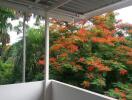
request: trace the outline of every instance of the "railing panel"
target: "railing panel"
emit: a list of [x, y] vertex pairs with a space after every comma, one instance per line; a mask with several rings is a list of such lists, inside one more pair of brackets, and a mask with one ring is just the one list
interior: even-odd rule
[[62, 82], [52, 81], [52, 90], [53, 94], [52, 97], [53, 95], [53, 100], [117, 100], [100, 94], [85, 90], [74, 86], [63, 83]]
[[36, 82], [24, 83], [17, 84], [5, 85], [1, 85], [0, 88], [0, 100], [43, 100], [43, 83], [41, 80], [40, 82]]

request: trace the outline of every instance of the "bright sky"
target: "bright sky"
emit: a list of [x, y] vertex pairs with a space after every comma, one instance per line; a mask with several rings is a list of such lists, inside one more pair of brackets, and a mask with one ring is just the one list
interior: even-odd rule
[[[23, 34], [22, 33], [18, 34], [17, 35], [17, 31], [16, 33], [14, 30], [9, 32], [10, 38], [10, 44], [12, 44], [16, 42], [22, 38]], [[17, 26], [19, 23], [19, 21], [23, 21], [23, 19], [21, 18], [18, 20], [12, 20], [14, 21], [9, 20], [12, 24], [13, 26]], [[35, 19], [34, 21], [33, 15], [30, 19], [30, 22], [29, 20], [28, 24], [30, 27], [34, 27]]]
[[131, 6], [124, 8], [114, 11], [120, 14], [119, 15], [118, 14], [116, 18], [118, 19], [122, 19], [123, 22], [127, 23], [131, 23], [132, 25], [132, 15], [131, 10], [132, 12], [132, 6]]
[[[115, 17], [120, 20], [120, 18], [123, 22], [127, 23], [131, 23], [132, 25], [132, 15], [131, 10], [132, 12], [132, 6], [128, 6], [130, 7], [123, 8], [115, 11], [115, 12], [120, 13]], [[9, 32], [10, 36], [10, 44], [12, 44], [19, 40], [22, 36], [22, 34], [16, 35], [18, 34], [14, 31], [11, 31]], [[33, 24], [35, 21], [33, 17], [31, 17], [30, 22], [29, 20], [28, 24], [31, 28], [32, 26], [33, 28]], [[14, 25], [12, 26], [16, 26], [18, 24], [18, 20], [17, 20], [10, 22]], [[21, 18], [20, 20], [22, 20]]]

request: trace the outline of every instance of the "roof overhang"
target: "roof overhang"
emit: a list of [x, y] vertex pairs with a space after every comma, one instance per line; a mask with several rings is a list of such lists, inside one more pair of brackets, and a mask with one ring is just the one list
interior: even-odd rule
[[126, 7], [132, 5], [132, 0], [0, 0], [0, 6], [13, 8], [14, 9], [26, 12], [28, 12], [43, 16], [48, 12], [50, 18], [51, 17], [52, 17], [64, 20], [73, 20], [73, 18], [76, 19], [82, 19], [89, 18], [93, 16], [102, 14], [106, 12], [112, 11], [121, 8]]

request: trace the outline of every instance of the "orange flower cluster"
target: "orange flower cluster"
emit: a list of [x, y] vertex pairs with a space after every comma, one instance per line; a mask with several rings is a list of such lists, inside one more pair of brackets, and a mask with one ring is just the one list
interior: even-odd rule
[[79, 30], [78, 31], [76, 34], [76, 36], [80, 37], [80, 38], [82, 42], [87, 42], [90, 35], [92, 35], [92, 33], [88, 30], [84, 29], [86, 28], [82, 28]]
[[94, 15], [93, 19], [99, 20], [103, 18], [100, 16], [95, 16]]
[[70, 34], [69, 36], [65, 37], [63, 36], [58, 40], [54, 42], [56, 44], [54, 45], [49, 49], [52, 51], [56, 51], [61, 49], [62, 48], [66, 48], [70, 53], [74, 53], [74, 52], [78, 51], [78, 46], [76, 45], [76, 41], [87, 42], [88, 40], [88, 35], [91, 34], [90, 32], [82, 28], [83, 29], [77, 30], [79, 31], [75, 34]]
[[132, 48], [122, 45], [123, 46], [120, 46], [117, 48], [125, 51], [132, 52]]
[[68, 49], [70, 53], [74, 53], [74, 52], [78, 51], [78, 46], [74, 45], [75, 44], [70, 44], [70, 45], [66, 47]]
[[126, 93], [122, 92], [119, 88], [115, 88], [114, 91], [120, 95], [122, 99], [120, 100], [126, 100]]
[[59, 57], [67, 57], [69, 55], [65, 52], [61, 54], [60, 53]]
[[75, 40], [73, 38], [69, 37], [65, 38], [66, 37], [62, 37], [62, 38], [56, 41], [55, 40], [55, 45], [54, 45], [49, 49], [52, 51], [56, 51], [62, 49], [60, 48], [64, 48], [67, 49], [70, 53], [74, 53], [74, 52], [78, 51], [78, 47], [75, 43]]
[[93, 18], [96, 24], [98, 24], [106, 20], [106, 16], [94, 16]]
[[129, 65], [132, 65], [132, 60], [125, 62]]
[[55, 63], [56, 62], [56, 58], [53, 57], [49, 59], [51, 63]]
[[111, 69], [106, 66], [100, 63], [96, 62], [97, 63], [93, 64], [96, 68], [98, 68], [99, 71], [104, 72], [111, 71], [109, 70]]
[[72, 35], [71, 35], [69, 39], [72, 39], [70, 40], [74, 41], [75, 44], [77, 42], [75, 41], [87, 42], [88, 40], [88, 36], [86, 34], [82, 35], [81, 35], [77, 33], [78, 34]]
[[109, 34], [109, 36], [114, 34], [116, 31], [115, 30], [111, 30], [107, 28], [107, 26], [103, 23], [98, 24], [100, 25], [95, 25], [97, 26], [95, 27], [103, 32], [103, 35], [108, 36]]
[[111, 42], [113, 42], [113, 39], [111, 38], [107, 39], [105, 38], [93, 37], [92, 39], [93, 43], [105, 43], [103, 44], [115, 45]]
[[104, 43], [105, 44], [114, 45], [114, 42], [122, 42], [126, 40], [123, 38], [114, 37], [110, 36], [108, 36], [104, 38], [98, 37], [93, 37], [91, 40], [95, 43]]
[[56, 51], [62, 48], [64, 46], [61, 44], [57, 44], [53, 45], [50, 49], [52, 51]]
[[86, 34], [87, 32], [87, 30], [83, 28], [82, 28], [78, 30], [78, 33], [81, 34]]
[[91, 61], [86, 61], [87, 64], [93, 66], [88, 69], [90, 70], [94, 70], [92, 69], [96, 68], [101, 72], [107, 72], [111, 70], [108, 66], [106, 66], [103, 64], [102, 63], [100, 59], [96, 58], [95, 58]]
[[132, 55], [132, 48], [122, 45], [123, 46], [120, 46], [116, 49], [119, 51], [121, 52], [119, 53], [125, 54], [128, 58], [129, 56], [131, 60], [132, 58], [131, 59]]
[[39, 65], [44, 65], [45, 63], [46, 62], [42, 59], [41, 58], [38, 62]]

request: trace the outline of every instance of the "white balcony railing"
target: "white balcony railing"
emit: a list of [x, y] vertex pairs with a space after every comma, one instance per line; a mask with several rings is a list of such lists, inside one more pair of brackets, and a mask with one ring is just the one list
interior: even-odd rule
[[[70, 85], [60, 82], [53, 80], [51, 80], [50, 83], [48, 90], [48, 100], [116, 100], [116, 99], [105, 96], [94, 92], [88, 91], [84, 89], [83, 89]], [[44, 93], [43, 89], [44, 89], [43, 85], [44, 86], [42, 81], [38, 82], [34, 82], [24, 83], [17, 84], [5, 85], [1, 85], [0, 88], [0, 100], [44, 100], [43, 97]]]

